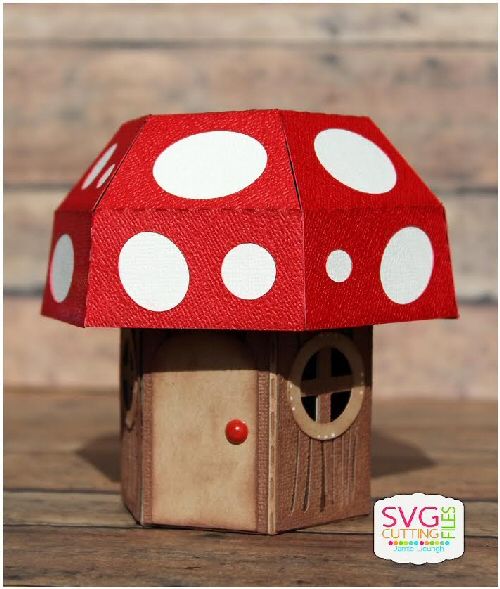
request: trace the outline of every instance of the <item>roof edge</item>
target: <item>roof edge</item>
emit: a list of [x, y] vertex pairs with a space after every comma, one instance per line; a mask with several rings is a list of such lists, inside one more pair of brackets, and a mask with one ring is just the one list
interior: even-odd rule
[[124, 126], [137, 121], [143, 121], [137, 132], [128, 146], [126, 151], [118, 164], [114, 169], [110, 180], [92, 208], [90, 212], [93, 214], [105, 197], [114, 179], [128, 156], [131, 149], [143, 131], [148, 121], [152, 115], [148, 114], [134, 119], [131, 119], [123, 123], [116, 131], [115, 135], [119, 133]]
[[[435, 200], [436, 204], [444, 208], [444, 205], [427, 183], [424, 180], [422, 175], [411, 165], [406, 157], [402, 152], [398, 150], [398, 154], [403, 161], [413, 173], [415, 176], [427, 190], [430, 196]], [[373, 126], [376, 129], [392, 144], [392, 142], [383, 130], [375, 123], [371, 117], [365, 116], [364, 118], [368, 120]]]

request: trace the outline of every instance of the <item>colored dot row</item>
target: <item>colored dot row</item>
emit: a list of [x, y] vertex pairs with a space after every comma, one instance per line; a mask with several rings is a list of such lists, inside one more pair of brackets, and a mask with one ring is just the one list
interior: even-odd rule
[[439, 540], [433, 541], [434, 540], [428, 541], [419, 541], [415, 540], [413, 541], [388, 541], [389, 545], [419, 545], [417, 544], [424, 545], [449, 545], [450, 543], [448, 540], [444, 541], [445, 540], [437, 541]]

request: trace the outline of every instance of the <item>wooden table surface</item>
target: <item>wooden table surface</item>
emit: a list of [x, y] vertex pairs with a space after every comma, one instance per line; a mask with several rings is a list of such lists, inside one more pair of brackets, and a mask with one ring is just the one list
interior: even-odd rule
[[496, 405], [490, 402], [413, 400], [377, 402], [374, 407], [372, 497], [420, 491], [448, 495], [465, 501], [466, 540], [464, 557], [436, 565], [399, 565], [376, 558], [372, 551], [373, 536], [370, 516], [271, 537], [233, 533], [166, 528], [143, 529], [136, 525], [120, 502], [118, 459], [118, 401], [116, 393], [79, 390], [24, 390], [6, 390], [4, 464], [5, 488], [4, 564], [6, 585], [160, 586], [197, 585], [361, 586], [366, 585], [496, 586], [497, 582], [497, 510]]

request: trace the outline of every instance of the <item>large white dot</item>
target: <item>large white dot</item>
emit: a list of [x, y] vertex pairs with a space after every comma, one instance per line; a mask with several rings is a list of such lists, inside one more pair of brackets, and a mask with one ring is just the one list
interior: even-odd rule
[[223, 197], [239, 191], [255, 182], [263, 172], [267, 163], [267, 152], [259, 141], [247, 135], [230, 131], [212, 131], [192, 135], [178, 141], [168, 147], [158, 156], [153, 167], [153, 176], [161, 188], [174, 195], [189, 199], [209, 199]]
[[432, 245], [428, 236], [424, 231], [416, 227], [407, 227], [395, 233], [389, 241], [383, 253], [380, 270], [381, 283], [386, 294], [393, 302], [400, 304], [407, 304], [418, 299], [427, 287], [432, 274], [434, 258]]
[[371, 194], [380, 194], [391, 190], [396, 184], [396, 171], [393, 164], [387, 155], [373, 142], [358, 134], [344, 129], [326, 129], [317, 135], [314, 142], [314, 148], [319, 161], [331, 176], [343, 184], [355, 190]]
[[61, 302], [65, 300], [68, 294], [72, 281], [74, 269], [74, 250], [72, 240], [68, 234], [64, 234], [59, 237], [53, 252], [50, 273], [50, 289], [53, 297], [56, 302]]
[[123, 246], [119, 256], [119, 277], [126, 292], [139, 306], [152, 311], [160, 312], [174, 308], [182, 301], [187, 292], [189, 284], [189, 268], [182, 252], [172, 241], [163, 235], [153, 232], [141, 232], [130, 238]]
[[326, 270], [330, 279], [335, 282], [344, 282], [350, 276], [352, 269], [352, 260], [348, 253], [343, 250], [334, 250], [329, 255], [326, 262]]
[[250, 300], [259, 298], [266, 294], [273, 286], [276, 276], [276, 265], [273, 257], [264, 247], [251, 243], [243, 243], [230, 250], [223, 260], [221, 271], [223, 281], [227, 289], [238, 298]]
[[117, 147], [116, 143], [109, 147], [97, 161], [92, 168], [86, 177], [82, 185], [82, 189], [88, 188], [100, 174], [107, 164], [115, 151]]
[[99, 179], [97, 183], [97, 187], [99, 188], [104, 185], [104, 184], [109, 178], [115, 167], [115, 164], [111, 164], [101, 176]]

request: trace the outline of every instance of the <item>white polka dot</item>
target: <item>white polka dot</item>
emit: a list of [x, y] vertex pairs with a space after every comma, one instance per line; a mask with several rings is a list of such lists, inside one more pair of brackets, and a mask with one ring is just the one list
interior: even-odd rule
[[184, 298], [187, 292], [189, 284], [189, 269], [183, 254], [173, 242], [163, 235], [153, 232], [142, 232], [135, 235], [127, 241], [120, 252], [119, 261], [119, 274], [122, 285], [129, 296], [140, 306], [146, 309], [157, 312], [169, 310], [177, 306]]
[[426, 289], [432, 274], [434, 258], [432, 245], [426, 233], [417, 227], [407, 227], [395, 233], [389, 241], [383, 253], [380, 270], [381, 283], [386, 294], [393, 302], [400, 304], [407, 304], [419, 298]]
[[227, 289], [238, 298], [250, 300], [257, 299], [266, 294], [273, 286], [276, 276], [276, 266], [272, 255], [264, 248], [258, 245], [250, 243], [245, 243], [237, 246], [230, 250], [224, 259], [221, 270], [222, 279]]
[[53, 297], [56, 302], [61, 302], [65, 300], [68, 294], [72, 281], [74, 269], [74, 250], [72, 240], [68, 234], [62, 234], [59, 238], [55, 246], [53, 253], [50, 271], [50, 289]]
[[117, 144], [113, 144], [113, 145], [109, 147], [94, 165], [86, 177], [82, 185], [82, 189], [88, 188], [95, 180], [106, 166], [115, 151], [117, 147]]
[[212, 131], [192, 135], [178, 141], [168, 147], [158, 156], [153, 167], [153, 176], [161, 188], [176, 196], [189, 199], [209, 199], [223, 197], [239, 191], [254, 183], [263, 172], [267, 163], [267, 153], [261, 143], [247, 135], [230, 131]]
[[115, 167], [115, 164], [111, 164], [113, 165], [109, 166], [99, 179], [97, 183], [97, 187], [100, 188], [108, 179], [113, 171]]
[[327, 129], [317, 135], [314, 142], [314, 149], [321, 164], [330, 174], [334, 178], [345, 185], [355, 190], [372, 194], [381, 194], [390, 190], [396, 185], [396, 171], [393, 164], [387, 155], [373, 142], [358, 134], [344, 129]]
[[343, 250], [334, 250], [329, 255], [326, 262], [326, 271], [331, 280], [335, 282], [343, 282], [349, 278], [352, 270], [352, 260], [348, 253]]

